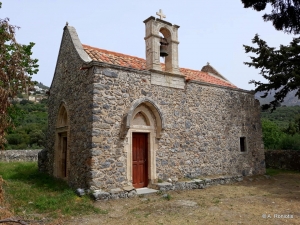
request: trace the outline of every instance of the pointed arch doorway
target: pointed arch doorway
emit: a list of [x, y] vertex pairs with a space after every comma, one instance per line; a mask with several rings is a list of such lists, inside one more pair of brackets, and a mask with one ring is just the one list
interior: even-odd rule
[[55, 145], [54, 166], [54, 176], [55, 176], [59, 178], [67, 179], [68, 178], [69, 166], [69, 150], [68, 146], [69, 140], [68, 141], [69, 127], [69, 119], [65, 104], [61, 104], [58, 114], [56, 126]]
[[157, 144], [156, 139], [160, 138], [161, 132], [164, 128], [164, 120], [161, 111], [152, 99], [145, 97], [144, 98], [135, 100], [125, 115], [121, 126], [120, 137], [123, 138], [127, 138], [128, 142], [124, 147], [124, 151], [127, 152], [127, 179], [130, 185], [131, 183], [136, 188], [146, 187], [157, 179], [156, 168], [156, 153], [158, 145]]

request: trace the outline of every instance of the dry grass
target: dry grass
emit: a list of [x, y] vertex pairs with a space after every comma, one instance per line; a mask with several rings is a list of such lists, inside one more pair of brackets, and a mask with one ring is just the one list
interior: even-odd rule
[[[271, 224], [300, 224], [300, 173], [284, 172], [272, 175], [268, 180], [265, 176], [246, 177], [242, 182], [233, 184], [213, 186], [206, 189], [185, 191], [174, 191], [168, 192], [171, 197], [169, 201], [162, 197], [162, 195], [152, 195], [139, 197], [132, 199], [124, 199], [96, 202], [93, 204], [97, 207], [108, 212], [107, 214], [103, 214], [73, 217], [62, 217], [45, 224], [57, 225], [66, 224], [72, 225], [87, 224], [93, 225], [104, 224], [191, 224], [262, 224], [266, 225]], [[292, 215], [293, 219], [274, 218], [274, 214], [287, 215]], [[262, 218], [262, 214], [270, 215], [272, 218]], [[43, 221], [51, 221], [47, 219]]]
[[[170, 201], [165, 200], [161, 195], [155, 195], [145, 196], [134, 199], [113, 200], [104, 202], [96, 202], [95, 205], [103, 210], [107, 210], [108, 214], [71, 219], [67, 224], [167, 224], [300, 224], [300, 173], [280, 173], [268, 179], [264, 176], [258, 176], [245, 178], [242, 182], [229, 185], [223, 185], [215, 186], [202, 190], [181, 191], [179, 192], [175, 191], [169, 192], [171, 199]], [[293, 215], [293, 219], [274, 218], [274, 214], [287, 215]], [[273, 218], [262, 218], [262, 214], [270, 215]], [[193, 201], [196, 205], [192, 205]]]

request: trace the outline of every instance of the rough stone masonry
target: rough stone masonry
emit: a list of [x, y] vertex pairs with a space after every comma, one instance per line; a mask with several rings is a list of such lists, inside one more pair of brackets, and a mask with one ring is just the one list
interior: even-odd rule
[[[138, 132], [147, 134], [147, 155], [145, 162], [146, 184], [150, 186], [160, 180], [190, 178], [195, 179], [211, 175], [242, 176], [265, 173], [265, 166], [260, 117], [259, 101], [254, 99], [254, 92], [238, 89], [219, 74], [210, 72], [180, 69], [175, 66], [176, 74], [158, 69], [146, 69], [146, 63], [156, 62], [157, 45], [146, 45], [154, 50], [147, 50], [146, 60], [135, 57], [82, 45], [74, 28], [65, 26], [54, 76], [50, 90], [48, 138], [47, 148], [40, 155], [39, 164], [41, 170], [67, 181], [73, 188], [86, 188], [94, 190], [109, 190], [134, 185], [135, 168], [133, 152], [134, 145], [133, 134]], [[168, 31], [171, 37], [179, 27], [164, 21], [150, 17], [145, 23], [151, 23], [167, 37]], [[175, 46], [175, 41], [169, 37], [170, 47]], [[173, 66], [179, 61], [173, 58], [169, 60]]]

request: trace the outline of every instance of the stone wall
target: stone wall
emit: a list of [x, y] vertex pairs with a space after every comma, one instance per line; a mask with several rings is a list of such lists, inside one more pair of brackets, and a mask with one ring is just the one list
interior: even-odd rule
[[34, 161], [38, 161], [38, 153], [42, 150], [38, 149], [40, 150], [6, 150], [0, 151], [0, 161], [5, 162], [25, 162]]
[[294, 150], [270, 150], [265, 152], [265, 156], [266, 166], [267, 168], [282, 169], [300, 171], [300, 151]]
[[[94, 68], [94, 77], [93, 140], [92, 148], [93, 158], [91, 166], [92, 172], [90, 186], [109, 189], [127, 185], [131, 182], [127, 175], [127, 157], [130, 150], [130, 136], [127, 135], [125, 139], [120, 139], [119, 134], [123, 118], [133, 101], [147, 97], [157, 104], [161, 111], [165, 120], [165, 127], [160, 138], [155, 139], [157, 146], [155, 153], [157, 179], [166, 180], [173, 177], [195, 177], [217, 174], [221, 175], [234, 174], [242, 175], [263, 174], [265, 170], [264, 155], [261, 130], [259, 102], [255, 100], [252, 93], [241, 90], [221, 87], [193, 81], [187, 82], [184, 89], [171, 88], [151, 84], [151, 72], [126, 71], [115, 68], [109, 68], [104, 66]], [[247, 152], [240, 152], [240, 137], [246, 137]]]
[[[39, 168], [53, 175], [58, 162], [55, 162], [55, 151], [58, 147], [57, 140], [58, 135], [57, 118], [60, 106], [63, 102], [68, 112], [68, 174], [66, 178], [69, 184], [75, 188], [85, 188], [109, 190], [130, 185], [132, 181], [130, 176], [131, 140], [132, 126], [127, 127], [124, 121], [136, 102], [140, 102], [148, 111], [156, 125], [151, 132], [149, 137], [151, 144], [149, 150], [153, 157], [149, 160], [151, 164], [151, 183], [161, 180], [176, 179], [186, 177], [194, 178], [210, 175], [248, 175], [265, 173], [265, 167], [260, 118], [260, 109], [259, 102], [254, 99], [254, 94], [244, 90], [222, 87], [196, 81], [182, 81], [183, 85], [175, 89], [171, 84], [167, 87], [159, 84], [150, 84], [154, 71], [143, 71], [97, 62], [90, 62], [84, 61], [81, 55], [83, 50], [77, 36], [71, 28], [66, 27], [63, 36], [53, 81], [50, 89], [49, 104], [49, 113], [48, 142], [46, 150], [41, 154], [41, 162], [46, 162]], [[240, 152], [240, 137], [246, 137], [246, 152]], [[157, 115], [162, 116], [163, 127], [159, 127]], [[145, 99], [152, 104], [144, 104]], [[161, 128], [161, 135], [157, 135]], [[124, 136], [119, 135], [123, 132]]]
[[68, 154], [67, 171], [67, 181], [71, 187], [87, 187], [86, 179], [89, 172], [89, 164], [91, 156], [92, 134], [92, 122], [94, 118], [92, 111], [95, 103], [93, 103], [93, 86], [92, 75], [90, 75], [88, 70], [81, 69], [83, 61], [76, 49], [78, 43], [74, 43], [72, 38], [78, 38], [71, 27], [65, 27], [54, 76], [50, 89], [50, 95], [48, 101], [48, 124], [47, 145], [46, 152], [43, 153], [43, 159], [47, 165], [40, 169], [50, 174], [55, 175], [55, 168], [57, 168], [59, 162], [55, 162], [55, 158], [54, 154], [58, 146], [57, 139], [58, 133], [57, 122], [59, 109], [63, 103], [66, 108], [69, 122], [68, 127], [68, 144], [67, 149]]

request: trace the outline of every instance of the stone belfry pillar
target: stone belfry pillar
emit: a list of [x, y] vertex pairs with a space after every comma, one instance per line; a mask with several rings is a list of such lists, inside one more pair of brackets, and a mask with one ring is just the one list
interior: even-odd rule
[[144, 21], [146, 29], [145, 43], [146, 45], [146, 69], [153, 70], [162, 71], [160, 60], [160, 38], [161, 40], [160, 32], [168, 43], [167, 51], [168, 55], [165, 60], [165, 72], [173, 73], [176, 74], [180, 74], [179, 68], [178, 57], [178, 31], [179, 25], [173, 25], [166, 21], [151, 16]]

